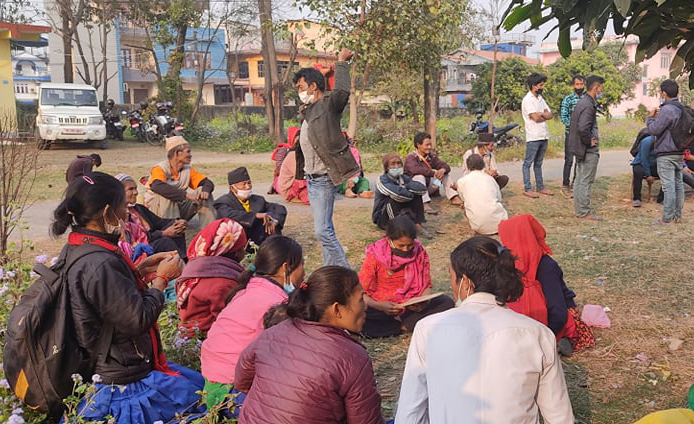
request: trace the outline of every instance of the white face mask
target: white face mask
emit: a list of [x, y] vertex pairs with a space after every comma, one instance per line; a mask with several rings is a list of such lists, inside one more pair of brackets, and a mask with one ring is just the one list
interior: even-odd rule
[[[458, 293], [458, 299], [456, 302], [455, 306], [458, 307], [462, 305], [463, 301], [463, 300], [460, 295], [463, 284], [464, 277], [460, 279], [460, 281]], [[471, 285], [468, 285], [468, 289], [466, 294], [466, 298], [469, 297], [471, 290]]]
[[249, 199], [251, 197], [252, 193], [252, 189], [246, 190], [241, 190], [237, 189], [236, 191], [236, 195], [239, 199], [244, 200], [244, 201]]
[[298, 93], [301, 103], [308, 104], [312, 103], [312, 102], [314, 98], [314, 94], [309, 95], [307, 91], [303, 91]]
[[116, 225], [111, 224], [106, 220], [106, 216], [104, 213], [104, 227], [105, 233], [113, 235], [120, 235], [123, 231], [124, 222], [122, 219], [118, 218], [117, 219], [118, 224]]

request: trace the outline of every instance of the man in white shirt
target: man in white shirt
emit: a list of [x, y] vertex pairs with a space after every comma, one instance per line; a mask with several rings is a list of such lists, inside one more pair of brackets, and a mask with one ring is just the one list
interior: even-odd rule
[[494, 154], [495, 146], [493, 134], [487, 133], [480, 133], [478, 136], [477, 146], [466, 151], [463, 156], [462, 177], [467, 175], [471, 172], [467, 167], [466, 162], [469, 157], [474, 154], [482, 156], [485, 164], [484, 171], [495, 179], [501, 190], [509, 183], [509, 177], [506, 175], [499, 175], [498, 168]]
[[[546, 195], [554, 195], [544, 187], [542, 172], [542, 164], [548, 146], [549, 132], [547, 121], [552, 118], [552, 114], [542, 95], [543, 88], [547, 78], [544, 74], [533, 73], [526, 79], [529, 90], [522, 102], [522, 115], [525, 123], [526, 141], [526, 153], [522, 168], [524, 187], [524, 195], [533, 198], [538, 198], [540, 193]], [[532, 165], [536, 182], [536, 191], [532, 190], [530, 171]]]
[[465, 163], [470, 171], [467, 175], [459, 179], [455, 186], [463, 203], [467, 219], [473, 231], [480, 234], [489, 235], [497, 233], [499, 222], [508, 218], [508, 214], [501, 202], [502, 198], [500, 188], [495, 179], [484, 170], [485, 164], [483, 159], [478, 153], [469, 156]]

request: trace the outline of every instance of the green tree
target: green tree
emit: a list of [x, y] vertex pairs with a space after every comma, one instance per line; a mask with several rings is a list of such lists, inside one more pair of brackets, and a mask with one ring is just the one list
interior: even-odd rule
[[597, 45], [605, 33], [609, 23], [617, 35], [638, 35], [639, 41], [636, 58], [637, 63], [645, 58], [649, 58], [665, 47], [677, 48], [677, 53], [670, 66], [671, 76], [681, 75], [684, 70], [690, 72], [689, 79], [690, 83], [694, 83], [694, 9], [694, 2], [689, 0], [586, 0], [512, 0], [505, 14], [504, 27], [509, 30], [524, 22], [530, 22], [530, 29], [537, 29], [544, 23], [556, 20], [559, 34], [557, 44], [562, 56], [567, 57], [572, 53], [570, 34], [572, 28], [578, 28], [584, 32], [583, 48], [590, 50]]
[[[692, 105], [694, 101], [694, 90], [691, 89], [688, 79], [684, 76], [680, 76], [675, 79], [679, 86], [679, 91], [678, 98], [683, 104]], [[661, 92], [660, 88], [660, 84], [667, 78], [661, 77], [650, 81], [648, 88], [648, 96], [659, 97]]]
[[[608, 107], [619, 102], [624, 99], [633, 98], [634, 92], [634, 83], [641, 79], [640, 72], [634, 73], [629, 63], [625, 63], [625, 71], [620, 70], [602, 49], [598, 49], [592, 52], [582, 51], [573, 53], [570, 57], [561, 59], [546, 68], [548, 79], [543, 95], [551, 109], [558, 113], [563, 98], [572, 92], [571, 83], [572, 76], [579, 74], [585, 77], [592, 75], [602, 76], [605, 80], [603, 96], [598, 102], [599, 109], [604, 113], [608, 113]], [[631, 64], [637, 68], [639, 66]]]
[[[514, 111], [520, 109], [522, 100], [528, 91], [528, 88], [525, 82], [528, 75], [536, 69], [520, 58], [514, 57], [497, 62], [496, 77], [496, 86], [495, 95], [498, 99], [498, 103], [496, 107], [496, 112], [507, 111]], [[492, 63], [485, 63], [478, 68], [477, 73], [477, 77], [472, 83], [472, 90], [471, 95], [465, 101], [466, 105], [472, 110], [483, 110], [487, 111], [491, 109], [490, 92], [489, 88], [491, 84], [492, 67]]]

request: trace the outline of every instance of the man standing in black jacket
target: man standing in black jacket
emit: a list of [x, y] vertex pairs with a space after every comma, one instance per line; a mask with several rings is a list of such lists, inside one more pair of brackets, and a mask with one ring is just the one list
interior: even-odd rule
[[286, 219], [287, 211], [285, 207], [279, 204], [267, 202], [262, 196], [252, 194], [252, 183], [246, 167], [240, 167], [228, 172], [228, 180], [230, 191], [215, 201], [214, 206], [218, 218], [229, 218], [241, 224], [244, 228], [247, 237], [259, 246], [269, 235], [280, 234]]
[[594, 183], [599, 159], [599, 139], [597, 121], [597, 104], [596, 99], [602, 97], [604, 78], [593, 75], [586, 79], [587, 94], [579, 100], [571, 116], [569, 132], [570, 153], [576, 157], [576, 175], [574, 185], [574, 202], [575, 214], [579, 218], [597, 221], [601, 220], [591, 209], [590, 197], [593, 183]]
[[314, 68], [303, 68], [296, 73], [293, 79], [303, 105], [303, 114], [299, 142], [296, 148], [296, 179], [306, 179], [311, 212], [313, 216], [315, 233], [323, 249], [323, 265], [336, 265], [350, 268], [345, 253], [336, 235], [332, 219], [335, 196], [339, 185], [356, 174], [360, 168], [351, 152], [350, 147], [342, 132], [340, 120], [344, 109], [348, 103], [350, 92], [349, 66], [346, 61], [351, 59], [353, 53], [347, 49], [341, 49], [335, 68], [335, 85], [333, 91], [325, 93], [326, 85], [324, 76]]

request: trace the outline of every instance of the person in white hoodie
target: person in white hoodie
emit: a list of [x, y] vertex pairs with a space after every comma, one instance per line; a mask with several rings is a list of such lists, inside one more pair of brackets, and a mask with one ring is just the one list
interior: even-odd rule
[[455, 186], [462, 201], [468, 221], [473, 231], [479, 234], [488, 235], [497, 233], [499, 222], [508, 218], [508, 214], [503, 205], [500, 188], [495, 179], [484, 170], [485, 166], [483, 158], [477, 154], [471, 154], [465, 162], [469, 173], [458, 180]]
[[554, 335], [550, 329], [537, 321], [508, 309], [505, 303], [517, 300], [524, 290], [520, 272], [516, 270], [513, 255], [495, 240], [485, 236], [476, 236], [460, 244], [451, 254], [451, 287], [458, 306], [447, 311], [424, 318], [416, 325], [409, 347], [395, 420], [396, 424], [479, 424], [496, 423], [537, 424], [541, 413], [545, 424], [568, 424], [575, 422]]

